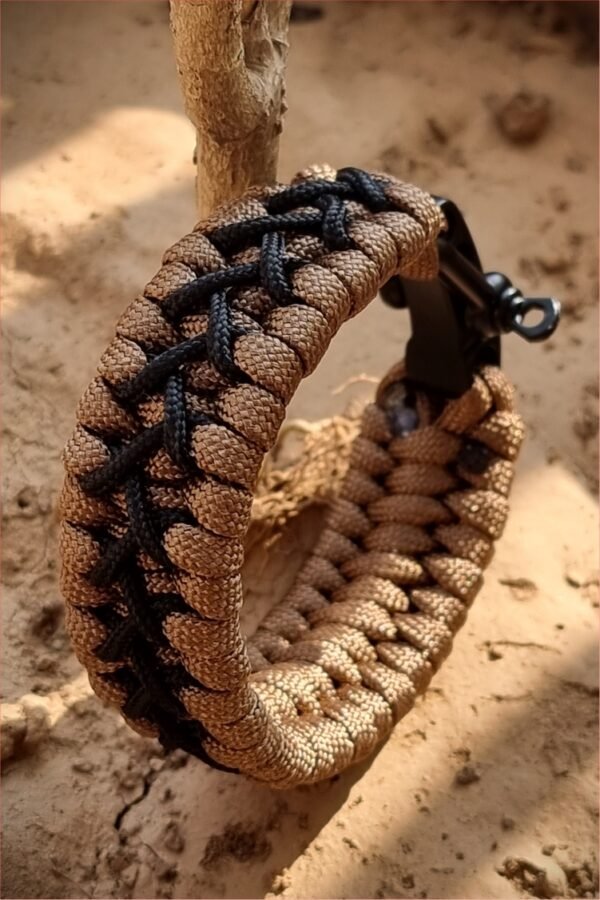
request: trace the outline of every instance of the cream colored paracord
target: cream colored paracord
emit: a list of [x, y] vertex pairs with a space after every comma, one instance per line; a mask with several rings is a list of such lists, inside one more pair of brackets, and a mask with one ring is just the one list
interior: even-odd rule
[[508, 513], [507, 497], [523, 432], [509, 383], [498, 367], [482, 367], [464, 395], [445, 401], [406, 385], [402, 364], [382, 379], [374, 403], [366, 407], [341, 492], [329, 510], [321, 536], [284, 600], [265, 619], [247, 642], [240, 633], [241, 569], [254, 487], [263, 456], [273, 446], [287, 405], [302, 378], [314, 370], [342, 322], [361, 311], [393, 275], [425, 280], [437, 276], [437, 237], [445, 222], [433, 198], [411, 185], [354, 170], [310, 170], [288, 187], [257, 189], [200, 225], [166, 252], [162, 268], [122, 316], [96, 376], [79, 403], [77, 427], [65, 450], [66, 476], [62, 498], [62, 580], [70, 638], [98, 696], [116, 706], [135, 730], [281, 789], [330, 777], [367, 756], [411, 707], [447, 653], [477, 591]]

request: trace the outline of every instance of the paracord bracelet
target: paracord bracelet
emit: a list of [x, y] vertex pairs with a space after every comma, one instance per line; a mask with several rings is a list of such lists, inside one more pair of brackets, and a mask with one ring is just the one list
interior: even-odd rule
[[355, 169], [308, 171], [289, 186], [256, 189], [203, 223], [165, 252], [162, 268], [122, 316], [95, 378], [79, 402], [77, 427], [65, 450], [66, 477], [62, 497], [62, 583], [72, 644], [98, 696], [116, 706], [136, 732], [159, 738], [167, 749], [180, 747], [217, 767], [241, 772], [280, 789], [332, 776], [367, 756], [411, 707], [451, 647], [452, 636], [464, 622], [508, 513], [507, 497], [523, 432], [509, 382], [496, 365], [481, 364], [463, 395], [450, 399], [406, 380], [402, 364], [382, 380], [374, 403], [366, 407], [341, 492], [328, 511], [324, 529], [288, 594], [247, 641], [240, 632], [241, 569], [254, 487], [263, 456], [273, 445], [289, 401], [302, 378], [313, 371], [342, 322], [361, 311], [392, 276], [428, 281], [438, 275], [437, 238], [447, 224], [436, 200], [415, 187]]

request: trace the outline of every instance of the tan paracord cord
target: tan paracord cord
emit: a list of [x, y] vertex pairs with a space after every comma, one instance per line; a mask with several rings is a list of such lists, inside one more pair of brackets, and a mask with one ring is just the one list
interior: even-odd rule
[[330, 777], [369, 755], [413, 704], [451, 648], [452, 637], [465, 620], [508, 513], [507, 497], [523, 432], [509, 382], [497, 367], [482, 367], [468, 392], [443, 404], [425, 391], [417, 392], [414, 406], [406, 406], [402, 364], [380, 383], [375, 402], [366, 408], [340, 495], [331, 505], [323, 532], [289, 592], [246, 643], [240, 632], [241, 569], [254, 487], [263, 456], [274, 443], [288, 403], [301, 379], [314, 370], [341, 324], [366, 306], [393, 274], [424, 280], [437, 276], [436, 239], [445, 222], [433, 198], [418, 189], [385, 176], [323, 169], [299, 176], [292, 186], [253, 190], [167, 250], [162, 268], [125, 312], [78, 409], [78, 425], [65, 450], [66, 477], [62, 499], [62, 586], [67, 605], [67, 625], [76, 653], [99, 697], [118, 707], [135, 730], [281, 789]]

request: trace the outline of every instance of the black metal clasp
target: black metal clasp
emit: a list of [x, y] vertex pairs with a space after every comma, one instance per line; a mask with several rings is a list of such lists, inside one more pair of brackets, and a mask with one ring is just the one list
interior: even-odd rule
[[[544, 340], [553, 333], [559, 323], [560, 303], [552, 298], [525, 298], [506, 276], [496, 272], [484, 273], [473, 239], [461, 213], [453, 202], [442, 198], [435, 198], [445, 216], [448, 228], [438, 240], [439, 260], [439, 275], [435, 280], [423, 281], [394, 277], [381, 289], [382, 298], [391, 306], [410, 309], [412, 333], [406, 349], [407, 380], [449, 396], [458, 396], [471, 386], [474, 371], [483, 364], [500, 365], [500, 334], [514, 332], [531, 342]], [[526, 320], [537, 312], [536, 323], [528, 324]]]

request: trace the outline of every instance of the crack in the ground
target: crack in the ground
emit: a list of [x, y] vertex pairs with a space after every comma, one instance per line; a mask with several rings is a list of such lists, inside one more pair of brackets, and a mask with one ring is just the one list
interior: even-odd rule
[[143, 785], [141, 793], [131, 801], [125, 804], [117, 814], [114, 821], [114, 828], [119, 831], [125, 817], [130, 810], [142, 802], [148, 795], [151, 787], [159, 774], [163, 771], [164, 765], [156, 771], [151, 769], [143, 776]]
[[187, 754], [182, 751], [175, 751], [169, 753], [162, 759], [162, 763], [158, 769], [150, 768], [142, 777], [143, 786], [140, 794], [121, 808], [117, 814], [114, 821], [114, 827], [118, 832], [122, 825], [124, 818], [131, 809], [141, 803], [148, 795], [152, 786], [158, 777], [166, 770], [173, 770], [181, 768], [187, 765], [189, 758]]

